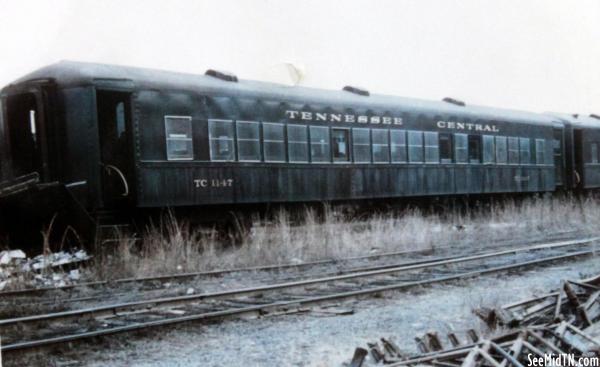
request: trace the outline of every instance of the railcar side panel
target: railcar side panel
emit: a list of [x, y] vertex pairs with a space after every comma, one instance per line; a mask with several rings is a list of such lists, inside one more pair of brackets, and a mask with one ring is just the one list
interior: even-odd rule
[[[305, 164], [256, 162], [210, 162], [209, 120], [225, 120], [236, 126], [238, 120], [262, 123], [301, 124], [305, 126], [324, 126], [329, 129], [344, 128], [350, 132], [354, 128], [363, 128], [410, 131], [446, 132], [444, 124], [456, 124], [443, 121], [452, 119], [496, 129], [488, 134], [526, 137], [548, 141], [543, 154], [551, 156], [551, 143], [552, 131], [549, 127], [469, 118], [458, 116], [448, 116], [402, 111], [377, 111], [354, 108], [339, 108], [312, 103], [301, 104], [289, 101], [263, 101], [259, 99], [224, 96], [201, 96], [172, 91], [140, 91], [138, 95], [140, 156], [138, 164], [139, 186], [139, 206], [189, 205], [332, 200], [415, 196], [450, 195], [515, 192], [540, 192], [554, 190], [554, 174], [552, 164], [526, 166], [474, 163], [461, 164], [453, 163], [415, 164], [411, 163], [363, 164], [309, 163]], [[192, 123], [194, 157], [188, 162], [172, 162], [165, 159], [166, 142], [164, 116], [190, 116]], [[360, 125], [341, 122], [319, 124], [294, 120], [284, 113], [289, 109], [307, 111], [316, 114], [349, 113], [382, 114], [402, 116], [402, 126]], [[239, 139], [234, 129], [231, 141]], [[473, 136], [483, 136], [484, 132], [479, 131]]]
[[[344, 167], [296, 167], [290, 168], [254, 167], [200, 166], [190, 167], [189, 165], [177, 167], [161, 163], [141, 166], [142, 185], [145, 189], [141, 194], [139, 202], [143, 207], [215, 204], [231, 204], [273, 202], [292, 202], [378, 198], [411, 196], [458, 195], [452, 179], [462, 176], [452, 174], [449, 168], [417, 167], [365, 167], [348, 169]], [[539, 192], [548, 191], [553, 188], [542, 177], [551, 173], [553, 167], [524, 169], [512, 167], [510, 168], [470, 168], [466, 170], [472, 181], [470, 194], [522, 192]], [[495, 189], [492, 178], [499, 175], [527, 177], [509, 186]], [[196, 184], [199, 177], [211, 177], [201, 182]], [[472, 179], [484, 176], [488, 178]], [[405, 176], [413, 179], [404, 180]]]

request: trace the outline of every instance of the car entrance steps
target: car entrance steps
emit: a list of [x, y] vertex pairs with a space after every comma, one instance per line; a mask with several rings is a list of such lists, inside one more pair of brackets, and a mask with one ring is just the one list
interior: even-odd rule
[[124, 217], [123, 214], [115, 210], [98, 210], [95, 215], [96, 221], [96, 231], [95, 242], [97, 246], [104, 246], [118, 243], [121, 241], [137, 241], [133, 228], [129, 219]]

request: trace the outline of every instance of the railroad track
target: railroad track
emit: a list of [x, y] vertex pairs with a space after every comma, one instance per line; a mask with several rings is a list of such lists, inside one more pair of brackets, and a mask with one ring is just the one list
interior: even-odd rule
[[[101, 303], [144, 299], [151, 297], [173, 297], [186, 294], [191, 287], [193, 291], [204, 288], [220, 288], [214, 283], [206, 280], [236, 273], [251, 273], [252, 282], [243, 281], [246, 286], [278, 282], [290, 282], [313, 277], [326, 277], [370, 270], [374, 268], [373, 263], [380, 269], [455, 259], [466, 253], [471, 253], [472, 249], [459, 246], [446, 245], [437, 247], [433, 250], [423, 250], [401, 251], [293, 264], [286, 264], [177, 274], [138, 278], [127, 278], [110, 281], [88, 282], [60, 287], [37, 288], [0, 292], [0, 306], [14, 311], [4, 316], [14, 318], [31, 313], [27, 308], [14, 306], [23, 302], [34, 305], [37, 310], [45, 307], [52, 312], [68, 310], [77, 307], [87, 307]], [[572, 240], [573, 231], [555, 232], [546, 237], [544, 242], [537, 239], [519, 246], [539, 244], [557, 240]], [[513, 241], [500, 241], [494, 245], [507, 249], [514, 248], [517, 242]], [[400, 257], [405, 261], [399, 262], [395, 259]]]
[[[457, 244], [449, 244], [431, 249], [410, 250], [387, 252], [369, 255], [357, 256], [338, 259], [329, 259], [298, 263], [279, 264], [262, 266], [245, 267], [197, 272], [192, 272], [154, 276], [126, 278], [85, 282], [55, 287], [41, 287], [10, 290], [0, 292], [0, 300], [6, 300], [11, 297], [28, 296], [38, 296], [48, 293], [63, 291], [72, 291], [80, 289], [94, 289], [120, 286], [134, 283], [155, 285], [170, 282], [178, 282], [202, 278], [217, 277], [238, 273], [257, 272], [279, 272], [289, 270], [302, 270], [319, 267], [330, 267], [334, 265], [343, 265], [355, 262], [367, 262], [400, 257], [421, 257], [425, 255], [431, 256], [435, 253], [442, 255], [450, 251], [455, 253], [457, 249]], [[530, 241], [530, 245], [557, 240], [572, 240], [568, 235], [575, 231], [556, 232], [542, 240]], [[515, 245], [514, 241], [501, 241], [496, 246], [510, 247]], [[447, 256], [448, 259], [458, 256]], [[390, 263], [394, 266], [399, 266], [398, 264]], [[150, 290], [161, 289], [154, 287]], [[524, 245], [521, 241], [518, 246]]]
[[[3, 353], [48, 346], [101, 336], [130, 332], [195, 321], [207, 321], [247, 315], [266, 315], [293, 312], [309, 306], [326, 304], [360, 297], [377, 295], [391, 291], [407, 290], [412, 288], [523, 268], [593, 255], [595, 243], [599, 237], [541, 244], [507, 250], [475, 254], [447, 259], [408, 264], [395, 267], [373, 267], [345, 274], [227, 291], [162, 298], [115, 304], [61, 312], [0, 320], [0, 334], [3, 342], [2, 349]], [[30, 338], [23, 337], [24, 329], [35, 334]]]

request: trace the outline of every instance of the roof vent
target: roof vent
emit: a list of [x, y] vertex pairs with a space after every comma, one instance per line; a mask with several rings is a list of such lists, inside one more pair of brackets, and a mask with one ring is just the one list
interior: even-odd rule
[[573, 117], [577, 119], [579, 116], [579, 114], [572, 114]]
[[449, 97], [445, 97], [444, 99], [443, 97], [443, 101], [449, 103], [460, 106], [464, 107], [466, 106], [465, 102], [460, 100]]
[[205, 73], [205, 75], [206, 75], [229, 82], [238, 82], [238, 79], [236, 75], [232, 73], [221, 71], [216, 70], [212, 69], [208, 69]]
[[590, 114], [589, 117], [593, 118], [598, 119], [600, 120], [600, 115], [594, 114]]
[[370, 96], [370, 92], [368, 90], [352, 86], [348, 86], [348, 85], [343, 87], [343, 90], [348, 92], [363, 96]]

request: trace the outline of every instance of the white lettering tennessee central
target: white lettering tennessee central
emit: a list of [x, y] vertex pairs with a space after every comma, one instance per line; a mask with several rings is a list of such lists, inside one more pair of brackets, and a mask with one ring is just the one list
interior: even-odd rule
[[496, 125], [472, 123], [457, 122], [451, 121], [441, 121], [441, 120], [437, 122], [437, 127], [441, 129], [467, 130], [472, 131], [495, 132], [501, 132]]
[[369, 116], [365, 115], [348, 114], [340, 113], [326, 113], [305, 111], [293, 110], [286, 110], [285, 113], [286, 117], [293, 120], [297, 120], [321, 122], [346, 123], [374, 124], [377, 125], [403, 125], [403, 121], [402, 117], [386, 116], [373, 115]]

